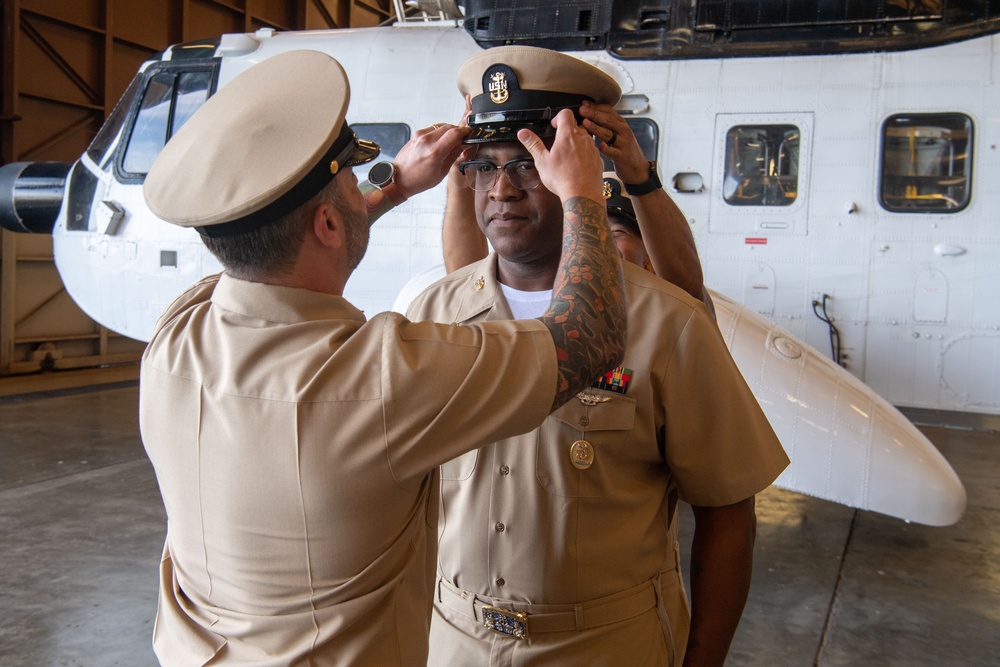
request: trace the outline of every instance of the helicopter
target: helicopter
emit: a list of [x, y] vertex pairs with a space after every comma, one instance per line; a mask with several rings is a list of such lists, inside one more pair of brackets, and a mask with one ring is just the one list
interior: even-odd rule
[[[1000, 362], [1000, 306], [989, 288], [1000, 271], [997, 242], [988, 224], [991, 196], [982, 186], [998, 166], [993, 144], [998, 122], [987, 111], [1000, 94], [989, 74], [1000, 19], [975, 2], [874, 3], [882, 12], [816, 0], [813, 12], [749, 12], [749, 8], [789, 4], [741, 0], [571, 2], [524, 11], [525, 2], [473, 1], [420, 11], [416, 21], [400, 10], [394, 25], [350, 30], [283, 32], [268, 28], [172, 46], [143, 66], [84, 154], [74, 163], [17, 163], [0, 167], [0, 226], [25, 233], [51, 233], [58, 272], [75, 302], [96, 321], [135, 340], [148, 340], [159, 313], [189, 285], [222, 268], [193, 231], [166, 224], [150, 213], [141, 193], [144, 176], [167, 140], [218, 88], [265, 58], [297, 48], [328, 52], [343, 65], [353, 86], [347, 117], [358, 136], [377, 142], [389, 160], [417, 128], [460, 117], [465, 106], [453, 83], [460, 63], [483, 47], [522, 42], [557, 49], [584, 59], [617, 79], [624, 93], [618, 108], [663, 176], [695, 235], [723, 337], [792, 462], [774, 485], [839, 503], [929, 525], [949, 525], [962, 517], [966, 490], [948, 462], [895, 405], [998, 414], [1000, 401], [993, 378]], [[368, 313], [405, 308], [408, 296], [442, 272], [440, 231], [445, 189], [441, 186], [417, 196], [384, 216], [372, 230], [369, 251], [347, 286], [344, 296]]]

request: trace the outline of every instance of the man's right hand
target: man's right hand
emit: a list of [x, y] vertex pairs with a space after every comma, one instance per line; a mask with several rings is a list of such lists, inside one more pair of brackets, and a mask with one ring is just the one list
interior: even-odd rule
[[547, 149], [536, 134], [522, 128], [517, 136], [532, 155], [544, 186], [561, 199], [563, 206], [563, 242], [550, 305], [540, 319], [550, 329], [556, 349], [558, 373], [557, 390], [551, 409], [556, 409], [622, 361], [627, 337], [627, 309], [621, 263], [607, 224], [606, 206], [603, 198], [602, 161], [591, 136], [577, 124], [571, 111], [565, 108], [553, 120], [557, 135], [551, 149]]
[[556, 129], [556, 135], [551, 148], [547, 149], [541, 139], [534, 133], [526, 129], [518, 130], [517, 137], [533, 157], [543, 185], [564, 202], [574, 197], [586, 197], [603, 205], [602, 184], [603, 165], [600, 154], [590, 134], [577, 124], [572, 110], [562, 109], [551, 122]]
[[447, 124], [435, 124], [434, 126], [417, 130], [414, 135], [400, 150], [393, 161], [397, 169], [396, 189], [405, 199], [436, 186], [448, 174], [450, 167], [464, 155], [462, 141], [469, 133], [469, 128]]

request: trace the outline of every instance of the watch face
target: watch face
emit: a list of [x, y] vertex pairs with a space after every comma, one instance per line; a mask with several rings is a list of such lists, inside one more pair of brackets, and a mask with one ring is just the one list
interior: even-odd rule
[[380, 187], [385, 185], [391, 181], [394, 174], [394, 169], [391, 162], [380, 162], [371, 167], [369, 172], [368, 179], [371, 184]]

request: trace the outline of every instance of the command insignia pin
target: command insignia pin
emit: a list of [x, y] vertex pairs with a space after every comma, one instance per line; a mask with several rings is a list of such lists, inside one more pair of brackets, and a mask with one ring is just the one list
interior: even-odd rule
[[491, 75], [492, 82], [489, 85], [489, 89], [491, 101], [496, 104], [502, 104], [507, 101], [509, 96], [507, 83], [504, 72], [496, 72]]
[[578, 469], [584, 470], [590, 467], [594, 461], [594, 450], [592, 444], [585, 440], [577, 440], [572, 445], [570, 449], [570, 456], [572, 464]]

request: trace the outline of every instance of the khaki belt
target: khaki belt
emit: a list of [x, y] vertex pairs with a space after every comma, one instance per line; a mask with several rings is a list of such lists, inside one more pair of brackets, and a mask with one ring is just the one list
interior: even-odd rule
[[480, 623], [499, 634], [523, 640], [529, 633], [555, 632], [587, 629], [622, 621], [639, 615], [656, 606], [657, 600], [654, 583], [650, 581], [630, 589], [605, 597], [577, 604], [552, 605], [520, 603], [481, 596], [455, 587], [442, 579], [438, 579], [437, 592], [438, 601], [453, 610]]

